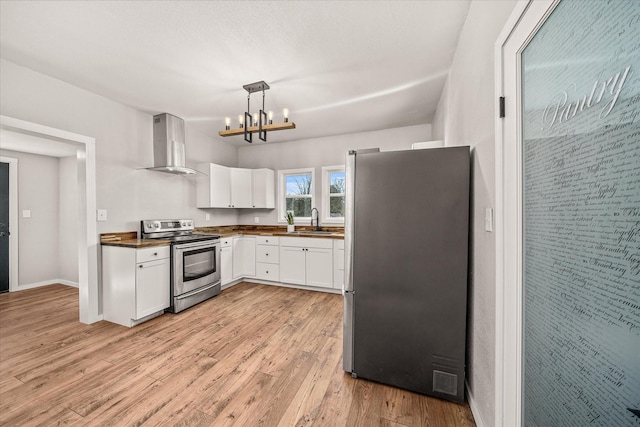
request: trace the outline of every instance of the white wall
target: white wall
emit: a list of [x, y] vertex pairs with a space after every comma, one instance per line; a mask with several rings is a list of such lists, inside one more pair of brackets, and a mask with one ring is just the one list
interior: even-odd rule
[[479, 425], [490, 426], [495, 424], [495, 235], [484, 230], [485, 208], [495, 207], [494, 143], [495, 139], [494, 127], [496, 118], [494, 87], [494, 43], [515, 5], [514, 0], [472, 2], [459, 41], [454, 60], [433, 124], [433, 139], [445, 139], [445, 146], [468, 145], [472, 146], [472, 200], [470, 286], [468, 348], [468, 379], [472, 406]]
[[[138, 231], [140, 219], [185, 217], [194, 219], [197, 226], [206, 225], [233, 224], [237, 222], [237, 211], [215, 210], [209, 223], [204, 223], [205, 211], [195, 208], [195, 178], [137, 169], [153, 166], [152, 147], [152, 114], [140, 111], [5, 60], [0, 58], [0, 114], [96, 138], [96, 165], [97, 207], [108, 211], [108, 222], [98, 222], [98, 232]], [[229, 144], [212, 138], [190, 129], [189, 122], [186, 117], [187, 166], [194, 167], [197, 162], [208, 161], [233, 166], [237, 164], [237, 149]]]
[[[322, 189], [321, 181], [322, 175], [322, 166], [344, 165], [346, 152], [353, 149], [373, 148], [377, 147], [384, 151], [411, 149], [411, 143], [431, 140], [431, 125], [418, 125], [406, 127], [396, 128], [376, 131], [341, 135], [271, 144], [256, 144], [243, 146], [238, 149], [238, 167], [255, 168], [268, 168], [276, 170], [276, 180], [278, 169], [315, 168], [316, 187], [315, 192], [317, 199], [315, 205], [320, 210]], [[260, 224], [266, 224], [277, 225], [277, 208], [273, 210], [242, 210], [239, 214], [239, 224], [253, 224], [255, 215], [260, 217]]]
[[[45, 282], [50, 283], [59, 277], [58, 249], [59, 233], [59, 158], [2, 150], [0, 155], [18, 159], [18, 208], [19, 212], [18, 225], [18, 245], [19, 249], [18, 260], [18, 288], [26, 288]], [[23, 218], [22, 214], [23, 210], [30, 210], [31, 218]]]
[[58, 252], [59, 278], [67, 284], [78, 286], [78, 239], [79, 209], [77, 169], [77, 158], [74, 156], [59, 158], [59, 225]]

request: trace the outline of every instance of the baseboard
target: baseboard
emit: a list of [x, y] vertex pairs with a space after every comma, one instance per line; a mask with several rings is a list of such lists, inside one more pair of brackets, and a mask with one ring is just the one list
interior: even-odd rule
[[240, 279], [237, 279], [233, 281], [226, 284], [221, 285], [221, 290], [224, 290], [236, 285], [242, 282], [244, 280]]
[[485, 427], [485, 425], [480, 414], [477, 403], [475, 400], [470, 388], [468, 381], [465, 381], [465, 386], [467, 395], [467, 399], [477, 427]]
[[244, 282], [260, 284], [297, 289], [304, 290], [309, 290], [313, 291], [329, 293], [339, 294], [343, 293], [341, 289], [327, 288], [307, 286], [300, 285], [288, 284], [280, 282], [275, 282], [252, 278], [244, 278], [243, 280]]
[[57, 283], [72, 287], [79, 288], [79, 284], [76, 282], [74, 282], [66, 280], [61, 279], [57, 279]]
[[61, 279], [55, 279], [51, 280], [21, 285], [18, 286], [18, 291], [40, 287], [55, 284], [61, 284], [73, 287], [78, 288], [79, 286], [77, 282], [73, 282]]

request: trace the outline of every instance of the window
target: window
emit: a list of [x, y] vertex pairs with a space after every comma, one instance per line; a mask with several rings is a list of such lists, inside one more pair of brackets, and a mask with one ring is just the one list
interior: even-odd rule
[[286, 222], [285, 217], [287, 211], [292, 211], [295, 219], [311, 220], [311, 211], [315, 206], [313, 197], [314, 189], [314, 169], [308, 168], [309, 169], [282, 170], [278, 172], [279, 178], [279, 222]]
[[345, 203], [346, 179], [344, 166], [338, 166], [322, 167], [323, 173], [323, 222], [336, 223], [344, 223]]

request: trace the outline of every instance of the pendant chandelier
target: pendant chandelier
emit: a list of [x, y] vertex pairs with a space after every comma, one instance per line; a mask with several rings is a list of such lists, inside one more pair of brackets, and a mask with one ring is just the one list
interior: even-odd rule
[[[259, 139], [266, 142], [267, 140], [267, 131], [273, 131], [291, 129], [296, 129], [295, 123], [289, 121], [288, 115], [289, 111], [286, 107], [283, 111], [283, 123], [273, 124], [273, 111], [265, 112], [265, 91], [271, 88], [264, 80], [242, 86], [248, 92], [247, 101], [247, 108], [246, 112], [238, 117], [239, 127], [234, 129], [230, 128], [231, 121], [230, 117], [225, 117], [225, 130], [218, 131], [221, 137], [235, 136], [243, 134], [246, 142], [252, 143], [252, 137], [253, 133], [258, 133]], [[262, 108], [259, 113], [250, 114], [250, 97], [252, 93], [262, 91], [263, 98], [262, 101]]]

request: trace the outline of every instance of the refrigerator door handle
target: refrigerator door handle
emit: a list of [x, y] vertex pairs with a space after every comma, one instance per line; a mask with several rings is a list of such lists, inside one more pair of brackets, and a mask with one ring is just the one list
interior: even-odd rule
[[343, 293], [349, 291], [353, 291], [353, 262], [352, 258], [353, 250], [354, 205], [355, 201], [354, 193], [355, 163], [356, 151], [349, 151], [346, 156], [345, 163], [345, 177], [346, 181], [345, 196], [345, 214], [344, 257], [345, 255], [344, 270]]
[[345, 249], [344, 253], [345, 259], [344, 279], [343, 291], [354, 291], [353, 274], [353, 259], [355, 234], [355, 199], [356, 183], [355, 179], [356, 167], [356, 158], [358, 155], [380, 153], [380, 148], [368, 148], [370, 149], [351, 150], [347, 152], [345, 162], [345, 177], [346, 181], [345, 198], [345, 233], [344, 237]]

